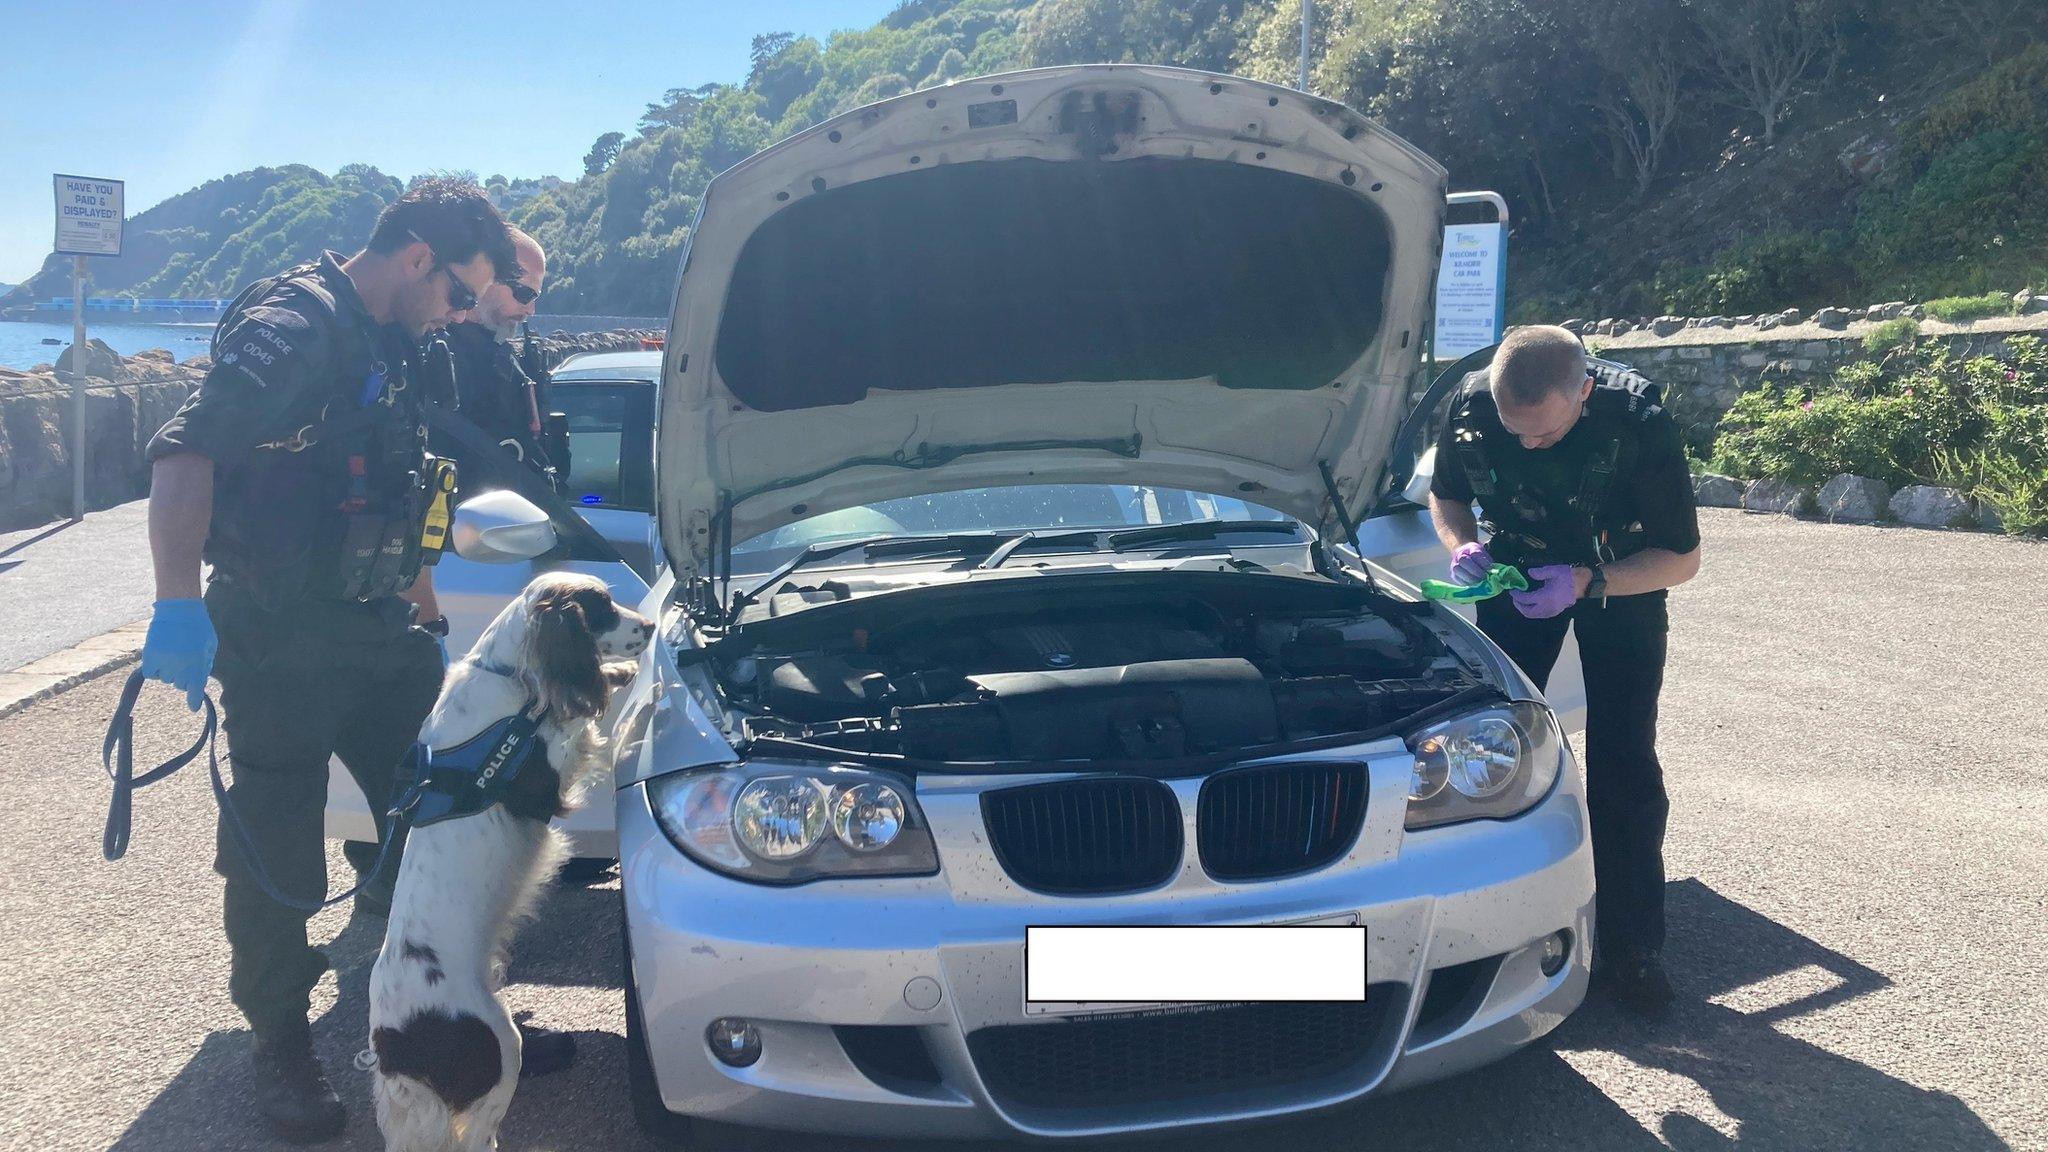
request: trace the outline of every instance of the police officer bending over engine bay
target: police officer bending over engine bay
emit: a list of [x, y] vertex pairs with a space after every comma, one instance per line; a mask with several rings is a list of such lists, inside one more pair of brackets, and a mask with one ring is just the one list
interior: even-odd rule
[[[1566, 329], [1545, 326], [1516, 329], [1499, 345], [1488, 375], [1460, 391], [1438, 447], [1429, 503], [1437, 534], [1453, 554], [1452, 579], [1477, 584], [1496, 562], [1523, 568], [1531, 590], [1478, 603], [1478, 626], [1540, 686], [1546, 683], [1569, 625], [1577, 636], [1587, 695], [1586, 774], [1598, 898], [1595, 979], [1626, 1006], [1649, 1015], [1665, 1010], [1673, 994], [1660, 959], [1665, 936], [1663, 846], [1668, 804], [1655, 745], [1658, 700], [1666, 657], [1668, 589], [1691, 579], [1700, 568], [1700, 545], [1694, 496], [1678, 430], [1652, 384], [1631, 372], [1590, 371], [1582, 344]], [[1477, 500], [1490, 538], [1481, 544], [1472, 506]]]
[[[430, 180], [417, 184], [381, 213], [366, 249], [345, 260], [333, 252], [249, 289], [221, 321], [205, 381], [147, 447], [153, 470], [149, 516], [157, 599], [142, 658], [143, 674], [175, 684], [198, 710], [210, 671], [218, 677], [234, 782], [229, 794], [271, 882], [294, 898], [317, 899], [326, 884], [323, 820], [330, 756], [336, 754], [361, 786], [382, 833], [397, 766], [437, 698], [446, 660], [428, 563], [445, 541], [445, 501], [438, 508], [414, 359], [423, 333], [467, 314], [495, 281], [520, 275], [505, 223], [480, 189], [463, 182]], [[224, 926], [231, 949], [230, 995], [253, 1029], [252, 1088], [260, 1111], [276, 1134], [297, 1141], [325, 1140], [344, 1130], [344, 1112], [313, 1054], [308, 1025], [309, 993], [330, 962], [306, 939], [307, 914], [274, 901], [261, 892], [222, 815], [214, 867], [225, 879]], [[383, 911], [398, 868], [395, 851], [382, 869]], [[351, 844], [351, 862], [365, 871], [375, 855]], [[375, 913], [373, 889], [364, 889], [356, 910]], [[214, 572], [201, 599], [201, 556]]]
[[[515, 282], [493, 284], [482, 296], [470, 319], [449, 325], [445, 338], [452, 355], [460, 411], [519, 461], [529, 466], [560, 489], [568, 463], [557, 446], [546, 443], [545, 431], [550, 402], [545, 380], [532, 377], [523, 367], [512, 342], [521, 322], [532, 316], [545, 276], [545, 255], [536, 240], [514, 226], [510, 230], [521, 271]], [[458, 446], [438, 435], [431, 440], [435, 451], [456, 458], [464, 496], [492, 485], [492, 474], [480, 463], [470, 461]]]

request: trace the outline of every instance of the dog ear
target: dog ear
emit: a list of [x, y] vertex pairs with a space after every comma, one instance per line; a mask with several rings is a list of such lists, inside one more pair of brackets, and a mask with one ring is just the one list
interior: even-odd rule
[[597, 639], [591, 630], [582, 606], [572, 594], [549, 592], [537, 602], [533, 645], [534, 667], [542, 701], [552, 711], [565, 718], [599, 715], [607, 705], [609, 688], [600, 668]]

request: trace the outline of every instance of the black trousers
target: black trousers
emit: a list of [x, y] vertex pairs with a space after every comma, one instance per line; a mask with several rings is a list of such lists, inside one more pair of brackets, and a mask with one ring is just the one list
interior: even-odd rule
[[1603, 952], [1661, 948], [1665, 938], [1663, 845], [1669, 805], [1655, 746], [1658, 704], [1667, 652], [1668, 622], [1666, 597], [1651, 595], [1578, 602], [1571, 610], [1550, 619], [1524, 618], [1504, 595], [1478, 604], [1478, 625], [1540, 686], [1546, 686], [1569, 625], [1577, 636], [1587, 695], [1585, 774], [1595, 861], [1599, 939]]
[[[321, 899], [327, 879], [323, 828], [330, 756], [339, 756], [367, 797], [381, 834], [398, 765], [437, 698], [443, 671], [436, 637], [411, 625], [412, 607], [395, 597], [368, 602], [307, 600], [266, 610], [243, 589], [217, 579], [205, 596], [220, 642], [215, 667], [233, 778], [229, 794], [274, 885], [294, 898]], [[257, 887], [221, 816], [214, 869], [225, 878], [224, 924], [231, 951], [230, 991], [233, 1002], [258, 1033], [305, 1028], [311, 990], [329, 964], [325, 955], [309, 946], [306, 929], [310, 914], [275, 903]], [[350, 852], [351, 860], [366, 869], [375, 853]], [[398, 848], [395, 844], [384, 877], [395, 877]]]

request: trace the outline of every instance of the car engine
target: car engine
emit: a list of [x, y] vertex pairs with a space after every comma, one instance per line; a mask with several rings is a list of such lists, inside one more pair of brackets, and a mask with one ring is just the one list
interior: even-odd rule
[[1317, 581], [1236, 573], [1154, 572], [1083, 575], [914, 589], [832, 604], [746, 627], [710, 646], [725, 703], [742, 719], [744, 739], [783, 741], [932, 762], [1158, 761], [1376, 729], [1481, 683], [1444, 644], [1426, 610], [1355, 587]]

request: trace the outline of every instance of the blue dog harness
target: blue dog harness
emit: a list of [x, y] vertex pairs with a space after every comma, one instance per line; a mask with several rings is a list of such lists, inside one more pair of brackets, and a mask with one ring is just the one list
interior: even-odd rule
[[480, 813], [506, 801], [508, 792], [535, 756], [538, 729], [546, 715], [546, 709], [530, 705], [513, 715], [497, 721], [475, 736], [451, 748], [433, 749], [422, 743], [413, 744], [400, 768], [414, 781], [391, 811], [391, 816], [406, 819], [415, 828]]

